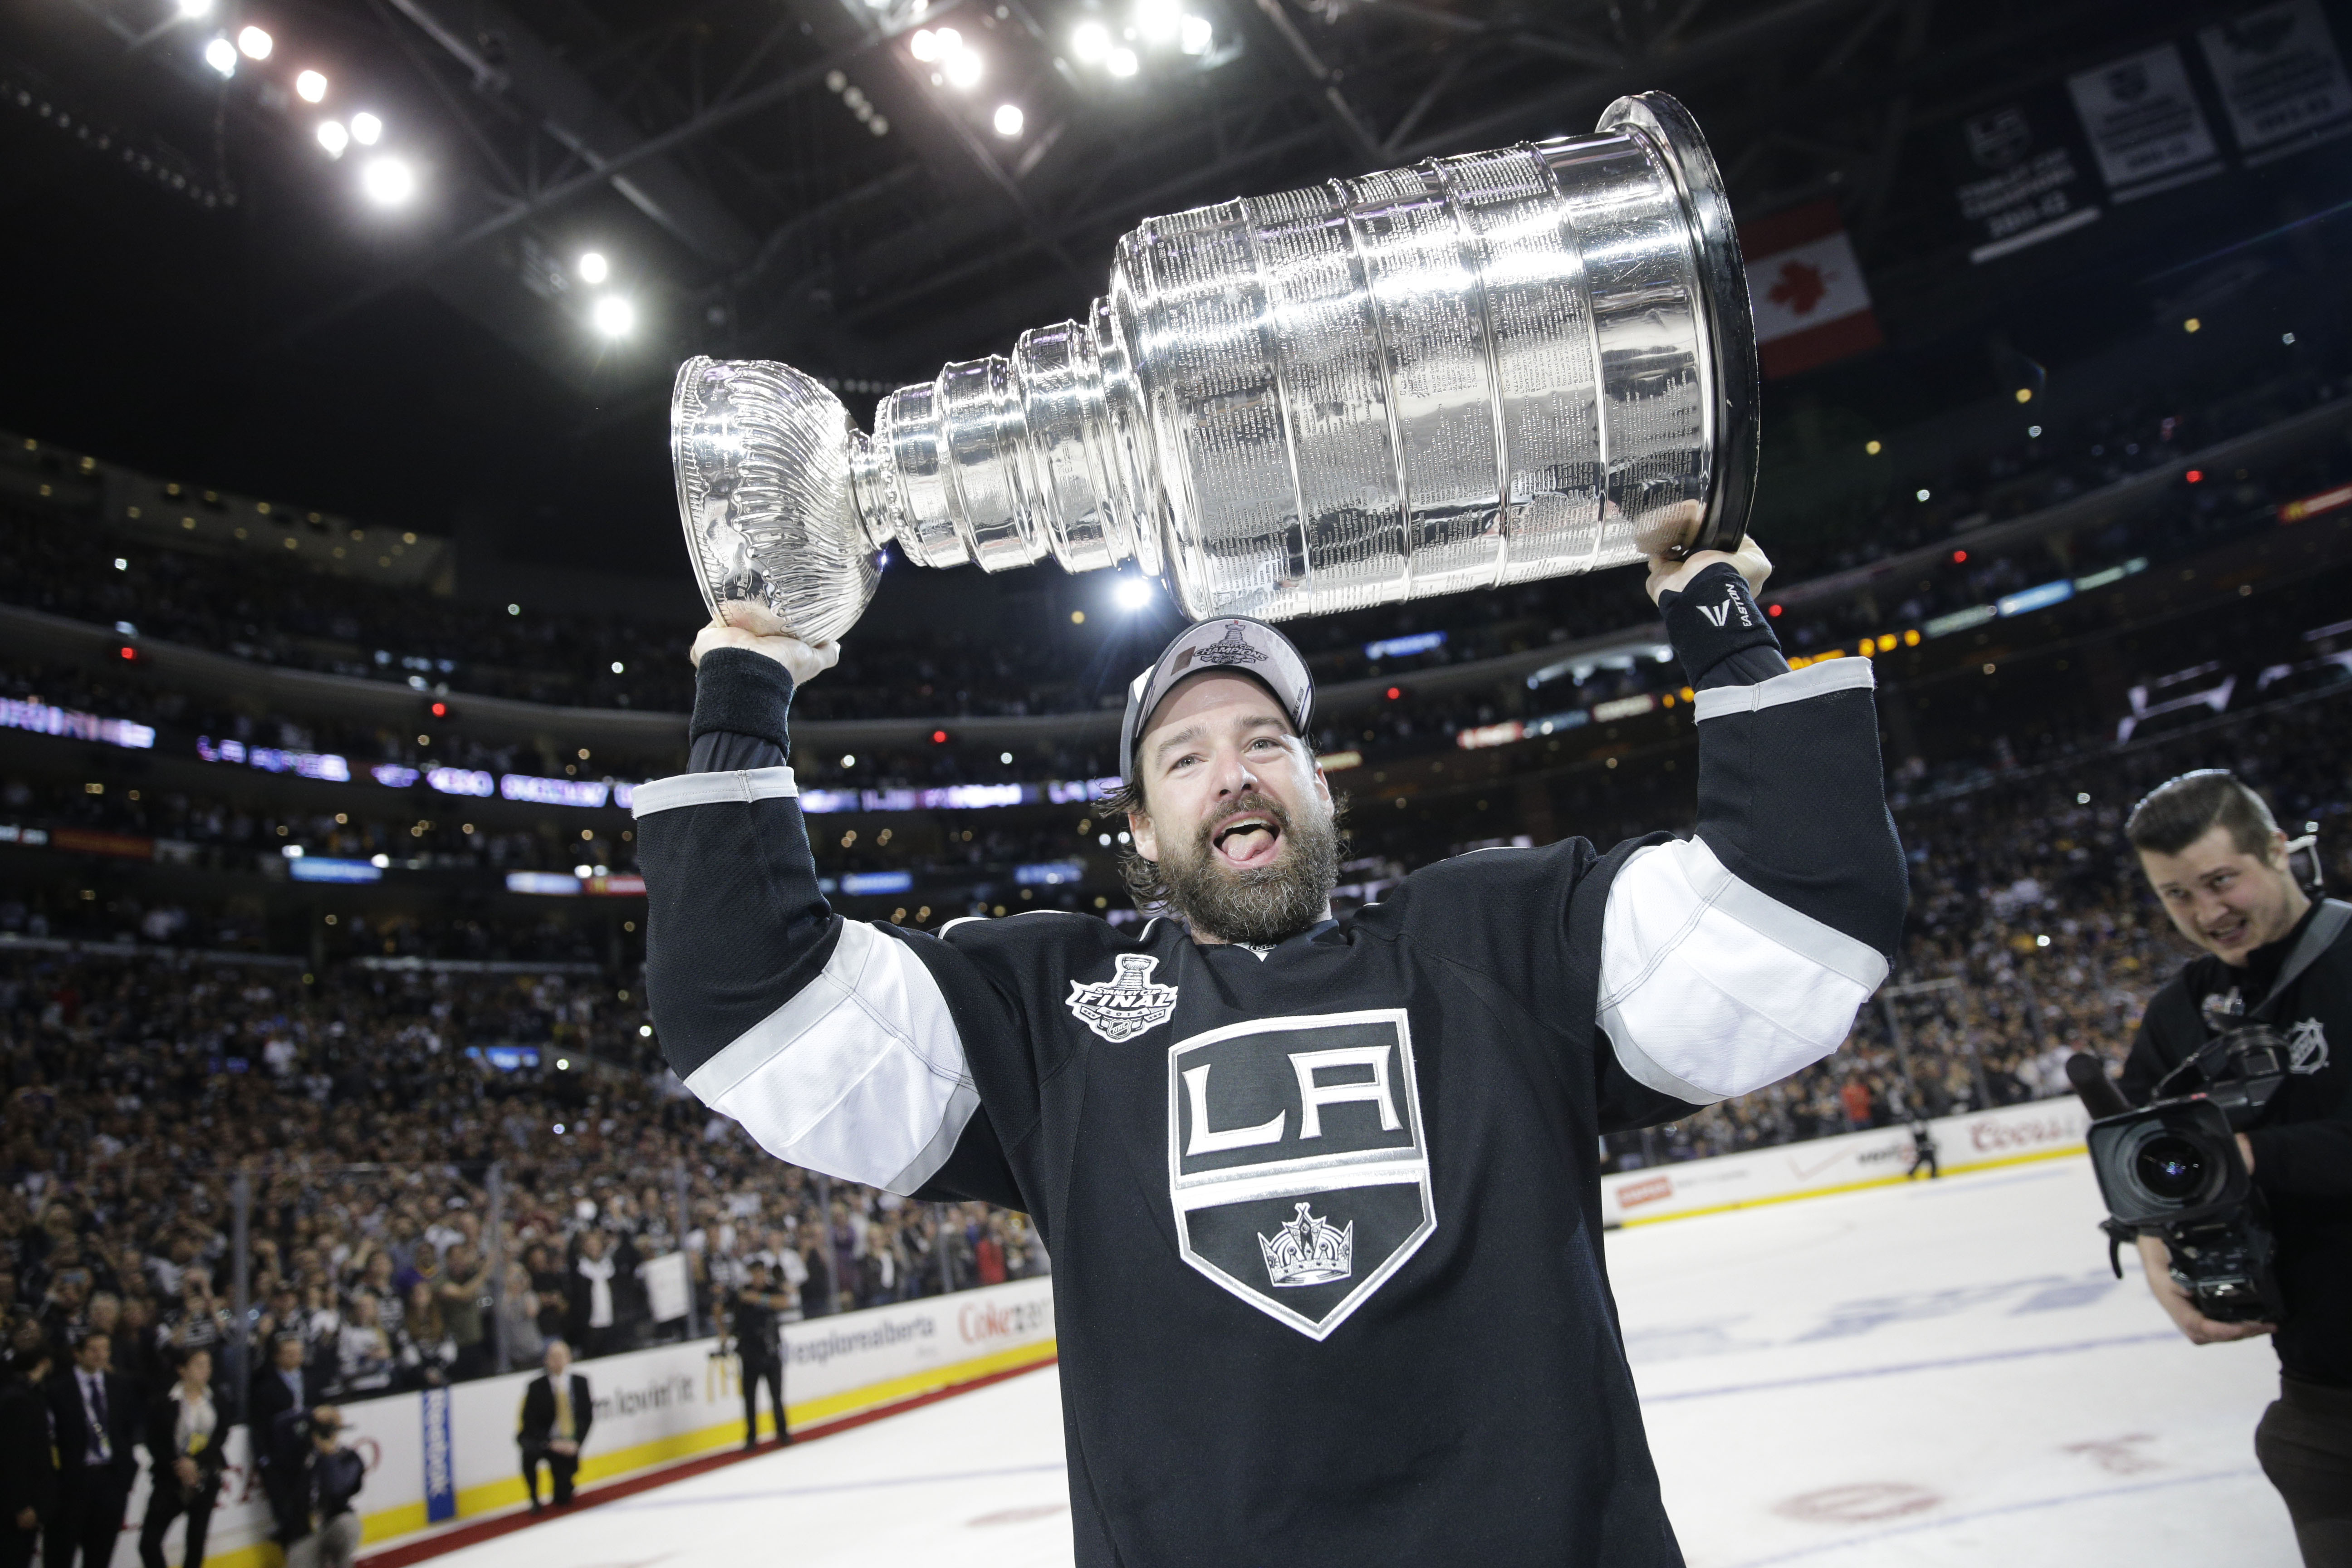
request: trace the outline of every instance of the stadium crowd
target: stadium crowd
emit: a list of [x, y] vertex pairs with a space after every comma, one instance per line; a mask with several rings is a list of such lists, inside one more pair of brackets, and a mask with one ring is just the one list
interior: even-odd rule
[[[331, 971], [308, 986], [299, 969], [76, 952], [0, 952], [0, 1320], [9, 1336], [46, 1335], [63, 1352], [93, 1331], [110, 1333], [115, 1369], [158, 1394], [185, 1352], [243, 1339], [257, 1369], [291, 1340], [322, 1398], [352, 1399], [478, 1376], [534, 1363], [550, 1337], [602, 1355], [703, 1329], [754, 1259], [768, 1263], [791, 1301], [787, 1321], [996, 1282], [1047, 1268], [1034, 1232], [1017, 1214], [907, 1202], [777, 1163], [695, 1102], [663, 1068], [625, 990], [566, 976]], [[233, 1213], [240, 1178], [249, 1193], [248, 1311], [233, 1317]], [[682, 1255], [692, 1306], [665, 1317], [652, 1277]]]

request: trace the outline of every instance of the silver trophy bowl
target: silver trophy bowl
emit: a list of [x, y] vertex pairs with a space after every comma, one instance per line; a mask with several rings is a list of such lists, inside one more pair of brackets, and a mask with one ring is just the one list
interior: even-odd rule
[[1118, 242], [1107, 292], [1080, 321], [1025, 331], [1010, 355], [955, 364], [882, 399], [869, 437], [821, 384], [782, 363], [694, 358], [681, 366], [673, 395], [672, 453], [683, 524], [707, 603], [762, 602], [807, 641], [838, 638], [866, 608], [888, 548], [918, 564], [1005, 570], [1051, 556], [1074, 573], [1135, 563], [1196, 619], [1234, 613], [1276, 620], [1602, 569], [1666, 551], [1732, 547], [1743, 532], [1757, 468], [1756, 357], [1745, 274], [1716, 164], [1688, 112], [1665, 94], [1644, 93], [1612, 104], [1594, 133], [1475, 153], [1148, 220]]

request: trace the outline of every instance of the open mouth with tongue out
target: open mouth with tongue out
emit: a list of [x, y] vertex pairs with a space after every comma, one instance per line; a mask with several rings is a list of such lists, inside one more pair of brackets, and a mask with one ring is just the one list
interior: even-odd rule
[[1269, 804], [1244, 804], [1229, 811], [1211, 823], [1207, 836], [1211, 849], [1218, 859], [1236, 869], [1254, 869], [1272, 864], [1278, 855], [1285, 821], [1284, 815]]

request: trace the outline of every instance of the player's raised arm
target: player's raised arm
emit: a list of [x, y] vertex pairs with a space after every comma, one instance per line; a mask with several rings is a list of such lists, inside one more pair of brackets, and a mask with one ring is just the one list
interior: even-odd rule
[[649, 895], [646, 972], [648, 1000], [667, 1060], [699, 1099], [740, 1121], [769, 1152], [821, 1172], [907, 1194], [925, 1184], [950, 1157], [978, 1108], [957, 1017], [925, 954], [899, 932], [836, 916], [822, 895], [788, 754], [787, 713], [795, 686], [835, 664], [839, 647], [791, 638], [762, 607], [729, 605], [730, 622], [705, 628], [693, 647], [698, 673], [689, 772], [643, 785], [635, 793], [639, 857]]
[[1791, 672], [1754, 594], [1770, 569], [1760, 551], [1745, 540], [1737, 556], [1711, 552], [1654, 568], [1649, 585], [1696, 694], [1699, 754], [1698, 821], [1694, 837], [1637, 851], [1610, 886], [1603, 925], [1600, 1018], [1620, 1067], [1638, 1082], [1683, 1102], [1704, 1104], [1760, 1088], [1833, 1052], [1845, 1037], [1856, 1011], [1886, 975], [1907, 902], [1905, 860], [1885, 802], [1870, 659], [1833, 658]]

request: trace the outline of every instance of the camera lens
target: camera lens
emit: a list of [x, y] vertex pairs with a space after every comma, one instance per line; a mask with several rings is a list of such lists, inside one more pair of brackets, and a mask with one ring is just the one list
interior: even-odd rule
[[2147, 1190], [2160, 1198], [2176, 1202], [2189, 1199], [2202, 1188], [2209, 1169], [2207, 1152], [2195, 1142], [2178, 1134], [2168, 1132], [2148, 1140], [2137, 1152], [2135, 1161], [2135, 1174]]

